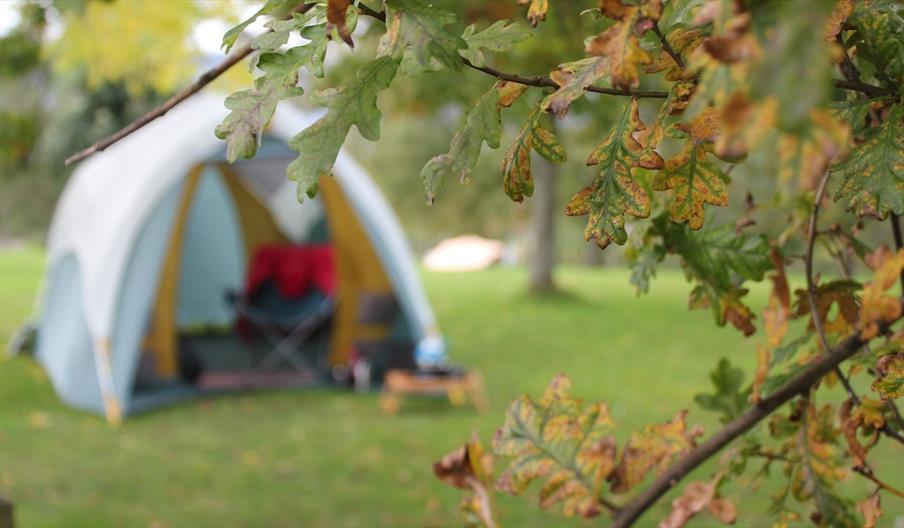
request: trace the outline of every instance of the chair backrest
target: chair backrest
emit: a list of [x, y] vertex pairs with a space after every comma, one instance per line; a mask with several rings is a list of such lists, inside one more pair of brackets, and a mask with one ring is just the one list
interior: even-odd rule
[[290, 299], [304, 297], [314, 288], [324, 295], [331, 296], [335, 290], [336, 280], [336, 270], [332, 246], [327, 245], [272, 245], [256, 248], [246, 276], [245, 293], [250, 300], [254, 298], [266, 284], [271, 283], [276, 286], [276, 291], [283, 297]]

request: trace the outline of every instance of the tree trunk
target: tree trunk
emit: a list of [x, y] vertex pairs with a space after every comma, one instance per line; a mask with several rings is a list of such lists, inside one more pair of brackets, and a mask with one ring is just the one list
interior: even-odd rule
[[532, 208], [531, 227], [531, 248], [529, 261], [530, 277], [530, 284], [529, 288], [532, 293], [548, 293], [556, 290], [553, 274], [556, 261], [556, 239], [555, 235], [556, 219], [556, 186], [558, 166], [539, 156], [535, 156], [533, 162], [535, 186], [534, 195], [531, 201]]

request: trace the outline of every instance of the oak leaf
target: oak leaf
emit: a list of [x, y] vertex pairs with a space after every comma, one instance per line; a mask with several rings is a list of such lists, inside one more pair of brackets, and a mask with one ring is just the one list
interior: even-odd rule
[[467, 48], [467, 42], [446, 26], [458, 22], [458, 17], [454, 12], [443, 9], [426, 0], [386, 0], [386, 31], [379, 41], [378, 48], [378, 55], [387, 55], [402, 59], [399, 71], [408, 76], [430, 71], [437, 71], [445, 68], [456, 70], [461, 68], [462, 63], [459, 51]]
[[517, 0], [520, 5], [529, 5], [527, 17], [532, 27], [536, 27], [540, 21], [545, 21], [548, 9], [548, 0]]
[[514, 201], [521, 203], [525, 196], [532, 196], [534, 188], [531, 167], [531, 151], [535, 151], [549, 161], [559, 163], [566, 161], [566, 153], [564, 147], [559, 143], [554, 134], [540, 125], [541, 110], [539, 105], [531, 114], [504, 156], [502, 166], [504, 179], [503, 184], [504, 192]]
[[606, 138], [588, 158], [587, 165], [599, 165], [599, 174], [590, 185], [578, 192], [567, 205], [565, 212], [568, 216], [590, 215], [584, 232], [585, 240], [594, 240], [602, 249], [614, 242], [622, 246], [628, 238], [625, 228], [625, 215], [642, 218], [650, 215], [650, 203], [647, 194], [631, 173], [635, 167], [657, 168], [662, 166], [662, 159], [654, 152], [647, 151], [634, 137], [634, 133], [642, 131], [645, 127], [639, 117], [636, 99], [632, 99]]
[[449, 485], [461, 489], [470, 490], [473, 494], [462, 501], [462, 509], [468, 516], [472, 516], [483, 526], [487, 528], [495, 528], [498, 524], [495, 519], [492, 478], [492, 456], [485, 452], [476, 434], [472, 434], [472, 438], [469, 442], [448, 454], [433, 465], [433, 471], [437, 478]]
[[341, 39], [351, 47], [355, 47], [351, 36], [351, 32], [346, 24], [346, 14], [351, 4], [351, 0], [328, 0], [326, 9], [327, 17], [327, 22], [326, 29], [328, 36], [335, 29]]
[[857, 504], [857, 508], [864, 517], [864, 521], [863, 528], [875, 528], [876, 524], [882, 513], [880, 502], [880, 493], [874, 493], [873, 495]]
[[483, 143], [494, 149], [499, 148], [502, 126], [500, 108], [510, 106], [528, 88], [521, 84], [498, 81], [492, 88], [483, 94], [466, 114], [464, 123], [453, 136], [448, 153], [437, 155], [430, 159], [420, 171], [427, 201], [432, 204], [449, 173], [457, 175], [462, 182], [467, 182], [477, 162]]
[[612, 435], [613, 423], [606, 404], [600, 403], [584, 406], [582, 401], [568, 395], [570, 380], [560, 373], [553, 379], [538, 403], [525, 395], [514, 401], [507, 410], [505, 424], [497, 433], [493, 441], [494, 452], [498, 455], [512, 457], [511, 463], [499, 479], [498, 488], [512, 494], [521, 494], [532, 480], [545, 481], [540, 493], [540, 506], [546, 508], [561, 503], [563, 514], [567, 516], [578, 514], [585, 518], [598, 515], [602, 508], [600, 497], [603, 481], [615, 467], [616, 445]]
[[485, 66], [486, 60], [482, 50], [498, 52], [510, 51], [515, 44], [531, 37], [532, 33], [521, 25], [517, 23], [509, 23], [505, 20], [500, 20], [480, 32], [476, 32], [476, 25], [471, 25], [466, 28], [462, 35], [463, 40], [467, 43], [467, 48], [459, 50], [459, 54], [476, 66]]
[[890, 212], [899, 215], [904, 214], [904, 103], [892, 106], [885, 119], [879, 127], [868, 129], [864, 136], [864, 142], [852, 149], [848, 158], [835, 166], [833, 170], [841, 172], [844, 178], [843, 183], [834, 196], [835, 201], [843, 200], [849, 210], [861, 216], [870, 215], [880, 219], [886, 218]]
[[225, 52], [229, 52], [245, 29], [262, 16], [271, 16], [277, 18], [287, 14], [298, 6], [298, 0], [268, 0], [261, 8], [250, 17], [244, 21], [227, 31], [224, 35], [221, 46]]
[[729, 501], [718, 496], [717, 487], [722, 478], [721, 473], [709, 482], [692, 482], [685, 486], [682, 495], [672, 501], [672, 509], [667, 517], [658, 524], [659, 528], [681, 528], [692, 518], [705, 509], [723, 524], [734, 524], [737, 515], [735, 506]]
[[353, 78], [340, 87], [317, 92], [311, 100], [328, 108], [326, 114], [291, 139], [290, 145], [299, 155], [288, 167], [287, 171], [290, 179], [297, 182], [299, 200], [305, 195], [312, 197], [316, 194], [320, 177], [329, 173], [343, 143], [352, 125], [356, 126], [360, 134], [365, 138], [372, 141], [379, 139], [381, 114], [377, 106], [377, 95], [391, 84], [399, 67], [399, 60], [383, 55], [360, 67]]
[[898, 280], [904, 267], [904, 248], [893, 255], [885, 254], [878, 263], [873, 280], [865, 285], [862, 293], [858, 327], [861, 329], [861, 339], [871, 339], [878, 334], [880, 323], [892, 322], [901, 316], [902, 309], [900, 301], [896, 296], [890, 296], [885, 294]]
[[608, 478], [611, 483], [611, 491], [618, 493], [626, 492], [641, 482], [648, 473], [655, 470], [662, 471], [669, 465], [673, 458], [690, 450], [695, 446], [696, 438], [704, 433], [698, 426], [688, 430], [685, 420], [688, 411], [682, 409], [671, 421], [661, 424], [648, 425], [638, 431], [632, 433], [621, 454], [618, 464]]
[[609, 66], [608, 57], [589, 57], [580, 60], [559, 65], [557, 69], [550, 73], [550, 77], [559, 87], [556, 91], [545, 98], [542, 104], [544, 110], [549, 110], [561, 118], [566, 114], [571, 103], [584, 95], [585, 90], [607, 74]]
[[857, 526], [851, 511], [849, 501], [838, 493], [835, 484], [846, 477], [847, 473], [842, 467], [840, 455], [835, 444], [838, 431], [834, 424], [834, 414], [831, 406], [825, 406], [817, 412], [815, 405], [809, 403], [803, 410], [795, 440], [797, 453], [800, 458], [800, 467], [792, 476], [791, 490], [798, 501], [812, 501], [814, 508], [810, 518], [819, 526]]
[[788, 329], [788, 322], [791, 316], [790, 303], [790, 292], [785, 272], [784, 259], [774, 247], [770, 252], [770, 258], [776, 273], [770, 277], [773, 283], [773, 287], [769, 297], [768, 304], [763, 313], [766, 342], [757, 344], [757, 366], [752, 388], [751, 401], [755, 403], [760, 401], [760, 392], [769, 372], [771, 365], [771, 355], [783, 342]]
[[879, 359], [876, 364], [877, 377], [870, 388], [879, 393], [882, 399], [889, 400], [898, 399], [904, 397], [904, 353], [899, 352], [892, 354], [886, 355]]
[[[859, 308], [855, 295], [860, 288], [860, 284], [852, 280], [837, 280], [816, 286], [814, 293], [816, 301], [816, 314], [822, 323], [823, 330], [828, 334], [846, 335], [853, 325], [857, 324]], [[794, 316], [799, 317], [811, 314], [811, 307], [806, 290], [799, 289], [795, 291], [796, 298]], [[828, 318], [833, 305], [837, 306], [837, 315], [832, 319]], [[815, 328], [812, 317], [807, 329], [811, 331]]]
[[713, 147], [707, 143], [698, 143], [692, 140], [687, 142], [681, 153], [666, 162], [664, 169], [657, 174], [652, 183], [653, 189], [658, 191], [675, 190], [670, 205], [671, 220], [678, 223], [687, 222], [692, 229], [700, 229], [703, 225], [705, 217], [705, 204], [725, 206], [729, 203], [726, 184], [726, 176], [709, 157]]

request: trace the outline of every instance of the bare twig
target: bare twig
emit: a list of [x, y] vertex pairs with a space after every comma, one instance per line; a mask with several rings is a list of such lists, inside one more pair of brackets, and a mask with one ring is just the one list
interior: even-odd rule
[[224, 60], [211, 69], [203, 73], [195, 82], [181, 90], [156, 107], [146, 113], [125, 127], [116, 132], [69, 156], [65, 161], [65, 165], [69, 165], [85, 158], [99, 151], [103, 151], [115, 143], [133, 133], [166, 113], [180, 103], [203, 88], [237, 63], [253, 52], [250, 41], [237, 49]]
[[[189, 97], [195, 94], [254, 51], [250, 41], [236, 49], [220, 63], [201, 74], [195, 82], [179, 91], [162, 103], [149, 111], [118, 131], [69, 156], [64, 163], [68, 165], [84, 159], [94, 153], [102, 151], [160, 117]], [[293, 12], [305, 13], [315, 5], [301, 3]]]
[[386, 19], [386, 12], [378, 12], [364, 4], [362, 1], [357, 4], [358, 9], [364, 14], [371, 17], [381, 21], [385, 23]]
[[[891, 213], [889, 218], [892, 228], [896, 251], [900, 251], [904, 245], [904, 240], [902, 240], [902, 234], [898, 215]], [[902, 291], [904, 291], [904, 270], [902, 270], [901, 277]]]
[[889, 492], [897, 496], [902, 499], [904, 499], [904, 492], [901, 491], [891, 486], [877, 478], [872, 472], [864, 468], [854, 468], [855, 472], [863, 476], [875, 484], [881, 489]]
[[[805, 273], [808, 299], [810, 306], [810, 311], [812, 322], [822, 349], [826, 352], [830, 349], [819, 314], [816, 308], [816, 289], [813, 277], [813, 257], [815, 242], [817, 235], [818, 216], [822, 201], [824, 200], [830, 175], [827, 171], [820, 182], [815, 197], [812, 212], [810, 216], [807, 233], [807, 250], [805, 256]], [[860, 405], [860, 399], [838, 365], [834, 369], [836, 375], [850, 397], [856, 405]]]
[[[557, 88], [559, 87], [549, 76], [535, 76], [531, 77], [515, 74], [503, 72], [492, 67], [475, 65], [468, 60], [463, 58], [463, 63], [469, 67], [497, 78], [503, 80], [529, 86]], [[668, 98], [668, 92], [655, 90], [622, 90], [622, 89], [588, 86], [585, 91], [609, 95], [624, 96], [642, 98]]]
[[686, 65], [679, 53], [671, 46], [666, 37], [661, 31], [658, 24], [654, 23], [652, 29], [659, 39], [662, 47], [671, 57], [678, 67], [682, 70], [686, 68]]
[[[733, 420], [670, 467], [662, 474], [646, 489], [627, 502], [616, 516], [613, 524], [614, 528], [624, 528], [631, 525], [645, 511], [689, 473], [735, 439], [749, 430], [779, 407], [801, 393], [808, 391], [815, 383], [841, 363], [855, 354], [865, 343], [858, 331], [847, 337], [818, 358], [803, 371], [756, 405]], [[896, 320], [880, 325], [882, 333]]]

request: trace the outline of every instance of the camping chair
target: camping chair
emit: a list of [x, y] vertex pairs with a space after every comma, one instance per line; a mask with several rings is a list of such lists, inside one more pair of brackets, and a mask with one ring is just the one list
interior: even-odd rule
[[[246, 279], [245, 291], [240, 295], [233, 293], [227, 294], [236, 311], [239, 334], [249, 353], [249, 363], [245, 370], [246, 378], [261, 374], [279, 373], [282, 366], [287, 366], [293, 373], [307, 375], [320, 368], [298, 350], [331, 321], [336, 306], [332, 294], [335, 281], [331, 249], [327, 246], [266, 246], [256, 251]], [[256, 358], [251, 334], [259, 335], [270, 349], [262, 358]]]

